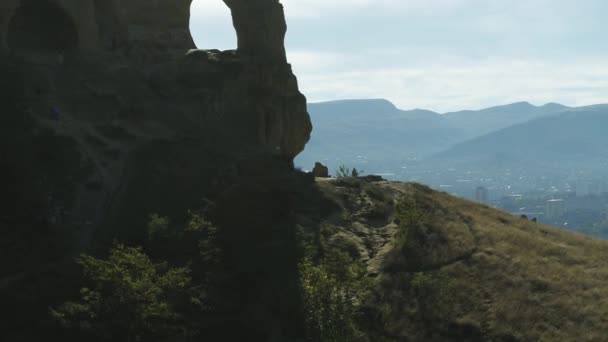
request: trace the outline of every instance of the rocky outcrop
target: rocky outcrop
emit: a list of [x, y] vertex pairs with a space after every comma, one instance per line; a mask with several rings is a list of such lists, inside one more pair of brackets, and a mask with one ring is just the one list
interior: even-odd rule
[[[119, 221], [136, 226], [129, 218], [146, 216], [170, 201], [176, 212], [186, 210], [210, 192], [221, 191], [224, 179], [239, 173], [239, 161], [270, 158], [288, 166], [308, 141], [312, 128], [306, 108], [306, 98], [299, 92], [297, 80], [285, 58], [284, 39], [286, 28], [282, 5], [276, 0], [224, 0], [232, 12], [239, 46], [235, 51], [196, 50], [189, 29], [190, 0], [3, 0], [0, 4], [0, 79], [2, 106], [1, 123], [5, 131], [0, 148], [0, 178], [6, 193], [23, 194], [23, 184], [32, 184], [26, 199], [6, 198], [6, 206], [0, 207], [0, 222], [19, 222], [20, 217], [32, 217], [50, 227], [79, 226], [79, 249], [86, 249], [93, 236], [94, 227]], [[33, 200], [39, 204], [35, 209], [29, 207]]]
[[[291, 162], [308, 141], [311, 129], [305, 98], [300, 92], [290, 65], [286, 62], [283, 40], [286, 28], [282, 6], [275, 0], [226, 1], [232, 10], [239, 43], [236, 51], [196, 50], [189, 29], [190, 0], [0, 0], [0, 224], [0, 298], [8, 309], [18, 305], [23, 311], [0, 310], [2, 317], [11, 316], [0, 336], [0, 341], [40, 340], [32, 335], [54, 336], [47, 332], [49, 308], [72, 296], [70, 288], [76, 286], [74, 257], [82, 253], [94, 254], [106, 250], [115, 240], [130, 245], [146, 245], [148, 238], [147, 222], [152, 213], [170, 217], [173, 225], [188, 221], [188, 212], [215, 208], [215, 217], [236, 241], [225, 249], [231, 251], [231, 283], [246, 284], [250, 274], [257, 274], [254, 286], [245, 285], [249, 294], [226, 292], [232, 317], [243, 317], [241, 325], [234, 325], [231, 317], [226, 324], [237, 333], [247, 334], [246, 340], [292, 340], [283, 338], [256, 338], [253, 330], [276, 333], [300, 316], [298, 290], [273, 276], [293, 273], [289, 253], [293, 254], [291, 231], [293, 190], [286, 189], [285, 179], [300, 184]], [[258, 258], [260, 266], [250, 270], [248, 260]], [[219, 326], [224, 338], [227, 330]]]
[[[97, 59], [96, 67], [110, 64], [110, 68], [134, 71], [147, 78], [138, 88], [150, 87], [151, 82], [166, 93], [183, 85], [178, 83], [185, 78], [189, 79], [188, 90], [169, 95], [162, 101], [183, 111], [194, 112], [199, 124], [209, 127], [211, 123], [203, 122], [208, 113], [229, 111], [230, 122], [215, 128], [235, 133], [226, 139], [234, 141], [246, 136], [245, 146], [257, 145], [291, 160], [304, 148], [312, 127], [305, 106], [305, 99], [299, 91], [296, 79], [286, 61], [284, 42], [286, 26], [282, 5], [276, 0], [224, 0], [231, 10], [238, 39], [238, 48], [235, 53], [200, 52], [191, 54], [185, 58], [178, 57], [195, 47], [189, 31], [189, 12], [191, 0], [163, 1], [134, 0], [130, 1], [104, 0], [8, 0], [0, 3], [0, 48], [5, 54], [22, 57], [26, 54], [31, 59], [65, 63], [68, 57], [86, 54]], [[212, 99], [193, 104], [200, 94], [184, 99], [186, 91], [192, 93], [197, 91], [212, 95]], [[91, 69], [79, 69], [80, 79], [90, 79]], [[106, 87], [125, 82], [119, 79], [105, 80]], [[124, 99], [131, 98], [131, 94], [115, 90], [116, 95]], [[139, 102], [154, 102], [153, 99], [140, 99]], [[247, 126], [244, 133], [239, 126]], [[62, 66], [56, 63], [55, 70]], [[148, 121], [155, 115], [148, 115]]]
[[283, 63], [286, 61], [286, 55], [283, 43], [287, 29], [282, 5], [276, 0], [223, 0], [232, 11], [234, 26], [237, 32], [239, 51], [252, 56], [258, 56], [268, 61]]
[[[173, 47], [186, 49], [194, 46], [189, 31], [189, 9], [191, 0], [161, 1], [153, 1], [83, 0], [5, 0], [0, 7], [0, 29], [2, 46], [5, 51], [15, 47], [13, 43], [19, 44], [33, 33], [44, 33], [48, 35], [67, 22], [79, 37], [72, 48], [87, 51], [112, 50], [121, 47], [132, 47], [138, 44], [149, 44], [161, 49]], [[38, 48], [36, 45], [29, 48]]]
[[313, 176], [317, 178], [329, 178], [329, 172], [328, 167], [324, 165], [319, 162], [316, 162], [314, 167], [312, 171]]

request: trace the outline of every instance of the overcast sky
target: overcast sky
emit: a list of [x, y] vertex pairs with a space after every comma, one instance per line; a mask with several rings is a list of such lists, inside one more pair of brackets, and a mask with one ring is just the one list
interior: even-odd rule
[[[423, 108], [442, 112], [465, 109], [474, 109], [520, 101], [528, 101], [534, 104], [557, 102], [573, 106], [608, 102], [608, 0], [283, 0], [289, 26], [286, 42], [289, 59], [299, 80], [301, 89], [310, 102], [351, 98], [387, 98], [403, 109]], [[193, 0], [191, 27], [198, 48], [232, 49], [236, 47], [236, 39], [229, 12], [221, 0]]]

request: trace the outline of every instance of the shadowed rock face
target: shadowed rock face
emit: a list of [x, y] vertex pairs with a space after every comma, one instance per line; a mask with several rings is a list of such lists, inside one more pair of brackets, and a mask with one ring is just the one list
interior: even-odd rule
[[7, 41], [9, 48], [17, 50], [26, 49], [39, 49], [60, 51], [73, 49], [78, 46], [78, 36], [76, 28], [71, 18], [59, 7], [50, 3], [39, 3], [27, 2], [17, 10], [8, 27]]
[[269, 60], [282, 63], [286, 62], [286, 55], [284, 45], [284, 40], [287, 28], [282, 5], [276, 0], [223, 0], [232, 11], [234, 26], [237, 32], [239, 51], [253, 56], [257, 55]]
[[[125, 206], [125, 202], [136, 203], [143, 216], [155, 211], [151, 203], [180, 199], [179, 210], [191, 207], [186, 197], [201, 199], [210, 183], [221, 188], [221, 181], [208, 178], [212, 174], [219, 178], [237, 172], [239, 160], [271, 157], [289, 165], [309, 140], [312, 128], [306, 108], [306, 98], [299, 92], [297, 80], [285, 58], [284, 41], [286, 26], [282, 5], [276, 0], [224, 0], [231, 10], [238, 37], [238, 49], [233, 51], [196, 50], [189, 29], [190, 0], [2, 0], [0, 4], [0, 75], [3, 124], [8, 132], [28, 132], [4, 136], [0, 152], [0, 177], [19, 194], [18, 184], [44, 184], [32, 190], [31, 198], [40, 197], [40, 209], [37, 213], [23, 212], [24, 216], [33, 216], [52, 225], [94, 226], [132, 209]], [[49, 152], [58, 177], [41, 174], [31, 175], [23, 171], [39, 165], [29, 161], [37, 159], [36, 150], [58, 146]], [[85, 249], [92, 235], [85, 229], [80, 244]], [[16, 211], [4, 213], [0, 207], [0, 218], [12, 221]], [[138, 188], [134, 179], [150, 181]], [[24, 153], [13, 153], [12, 149], [22, 145]], [[167, 191], [155, 193], [150, 184]], [[62, 153], [56, 148], [69, 149], [70, 153]], [[40, 140], [38, 145], [28, 143]]]
[[[276, 0], [224, 0], [232, 11], [234, 26], [237, 32], [238, 46], [236, 53], [201, 52], [191, 54], [197, 57], [180, 57], [195, 46], [189, 31], [189, 13], [191, 0], [166, 0], [160, 1], [138, 0], [123, 1], [111, 0], [5, 0], [0, 6], [0, 46], [5, 54], [26, 55], [39, 61], [42, 54], [48, 62], [51, 53], [64, 62], [67, 54], [75, 50], [82, 54], [97, 55], [98, 66], [111, 64], [110, 58], [125, 58], [125, 64], [113, 66], [140, 72], [144, 76], [154, 75], [164, 78], [163, 88], [175, 88], [176, 79], [189, 78], [188, 88], [210, 90], [211, 86], [221, 100], [215, 100], [212, 106], [200, 106], [196, 109], [199, 117], [209, 113], [229, 110], [232, 122], [220, 128], [225, 131], [235, 130], [231, 140], [247, 137], [246, 146], [261, 145], [276, 154], [292, 159], [303, 150], [312, 129], [305, 106], [305, 99], [299, 92], [296, 79], [286, 61], [284, 42], [286, 26], [282, 5]], [[229, 126], [242, 126], [246, 122], [248, 127], [244, 132]], [[92, 71], [85, 68], [78, 72], [84, 76]], [[239, 102], [244, 105], [236, 109], [234, 102]], [[174, 103], [178, 106], [189, 107], [186, 103]], [[230, 90], [222, 85], [230, 84]], [[165, 103], [178, 99], [166, 99]]]

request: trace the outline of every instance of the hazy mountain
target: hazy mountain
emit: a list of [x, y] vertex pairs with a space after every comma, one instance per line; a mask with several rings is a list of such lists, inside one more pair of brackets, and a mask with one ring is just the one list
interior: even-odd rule
[[399, 165], [405, 160], [413, 158], [423, 158], [447, 149], [458, 143], [507, 127], [541, 117], [560, 113], [570, 108], [557, 104], [549, 104], [539, 107], [523, 102], [489, 108], [476, 111], [464, 111], [442, 114], [423, 109], [405, 110], [398, 109], [395, 105], [385, 99], [372, 99], [368, 100], [344, 100], [309, 104], [308, 107], [314, 127], [311, 140], [304, 151], [295, 162], [305, 168], [311, 167], [315, 161], [322, 161], [334, 168], [341, 164], [364, 167], [369, 164], [367, 171], [377, 172], [388, 167], [393, 168]]
[[459, 144], [434, 156], [432, 160], [452, 161], [473, 163], [477, 162], [488, 163], [492, 162], [509, 163], [524, 162], [558, 166], [562, 164], [567, 167], [574, 165], [589, 167], [599, 167], [608, 157], [608, 136], [605, 131], [608, 126], [608, 105], [597, 105], [572, 109], [556, 114], [512, 126]]
[[334, 166], [341, 164], [354, 165], [363, 160], [367, 160], [376, 165], [386, 160], [397, 162], [403, 158], [418, 157], [435, 153], [467, 138], [460, 130], [454, 129], [445, 117], [435, 112], [424, 110], [400, 110], [387, 100], [375, 99], [377, 100], [348, 100], [309, 104], [308, 108], [314, 126], [311, 140], [302, 154], [298, 157], [297, 164], [306, 167], [311, 167], [315, 161], [323, 161]]
[[533, 119], [566, 111], [570, 108], [559, 104], [552, 103], [541, 106], [535, 106], [527, 102], [520, 102], [507, 105], [493, 107], [476, 111], [469, 110], [447, 113], [444, 115], [455, 127], [464, 131], [472, 137], [485, 134], [520, 123], [532, 120]]

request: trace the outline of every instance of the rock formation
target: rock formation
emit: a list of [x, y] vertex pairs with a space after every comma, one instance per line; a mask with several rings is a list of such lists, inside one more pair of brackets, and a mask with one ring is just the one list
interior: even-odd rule
[[[45, 324], [52, 299], [64, 296], [76, 254], [103, 251], [115, 241], [143, 246], [148, 240], [147, 221], [154, 212], [170, 218], [176, 225], [188, 219], [188, 211], [214, 207], [223, 227], [238, 238], [249, 235], [243, 248], [226, 248], [258, 258], [261, 240], [278, 239], [292, 231], [284, 227], [291, 222], [289, 204], [294, 192], [280, 188], [294, 171], [293, 158], [303, 150], [312, 130], [304, 96], [299, 92], [296, 78], [287, 62], [283, 41], [286, 29], [282, 5], [276, 0], [227, 0], [238, 36], [238, 48], [232, 51], [196, 50], [189, 29], [190, 0], [0, 0], [0, 200], [0, 300], [28, 309], [10, 313], [11, 331], [0, 331], [0, 340], [37, 340], [22, 335], [39, 334], [37, 327]], [[282, 283], [270, 288], [276, 304], [258, 300], [260, 294], [252, 290], [248, 304], [238, 303], [234, 317], [241, 315], [243, 305], [257, 317], [262, 306], [276, 321], [299, 321], [290, 317], [301, 311], [284, 312], [285, 301], [275, 294], [285, 288]], [[267, 260], [281, 260], [283, 269], [272, 267], [264, 274], [289, 274], [284, 262], [292, 249], [289, 244], [277, 244], [283, 249], [266, 251]], [[282, 323], [267, 323], [263, 329], [251, 320], [255, 329], [272, 331]], [[298, 295], [284, 295], [292, 302], [297, 302]], [[248, 219], [245, 225], [230, 219]], [[232, 269], [241, 270], [241, 263], [235, 262]], [[260, 261], [259, 267], [273, 264]], [[257, 280], [272, 284], [272, 279]], [[227, 259], [242, 260], [238, 255]]]
[[313, 176], [317, 178], [328, 178], [329, 176], [329, 172], [328, 167], [324, 165], [319, 162], [316, 162], [314, 167], [312, 171]]
[[[306, 98], [299, 92], [297, 81], [286, 59], [284, 44], [286, 26], [282, 5], [276, 0], [224, 0], [232, 12], [239, 46], [235, 51], [196, 50], [189, 29], [190, 0], [3, 0], [0, 4], [0, 95], [5, 109], [0, 115], [6, 130], [0, 151], [3, 185], [15, 187], [15, 195], [24, 192], [17, 184], [36, 184], [28, 195], [41, 204], [34, 214], [24, 201], [20, 215], [37, 218], [52, 225], [94, 226], [119, 220], [131, 210], [131, 217], [144, 215], [160, 207], [162, 201], [181, 201], [179, 211], [187, 208], [221, 182], [221, 177], [239, 173], [238, 159], [273, 158], [288, 166], [307, 143], [312, 128], [306, 108]], [[17, 211], [5, 208], [20, 207], [14, 199], [7, 199], [0, 216], [12, 222]], [[39, 155], [49, 155], [56, 171], [50, 175], [43, 169], [52, 167], [35, 158]], [[92, 237], [86, 228], [81, 239], [84, 249]], [[21, 155], [12, 152], [21, 147]]]
[[[297, 81], [286, 61], [284, 42], [286, 27], [282, 5], [276, 0], [224, 0], [232, 12], [238, 39], [238, 48], [235, 52], [199, 51], [180, 59], [194, 44], [189, 31], [189, 11], [191, 0], [165, 1], [134, 0], [121, 2], [116, 0], [5, 0], [0, 6], [0, 49], [7, 55], [24, 57], [47, 64], [51, 60], [58, 63], [46, 66], [46, 73], [56, 72], [55, 80], [76, 63], [67, 61], [69, 57], [81, 59], [85, 54], [100, 71], [118, 79], [104, 80], [105, 88], [117, 88], [128, 80], [120, 79], [127, 72], [145, 78], [132, 88], [155, 88], [155, 93], [128, 101], [133, 96], [124, 89], [109, 90], [121, 103], [107, 111], [104, 119], [108, 120], [116, 111], [157, 101], [158, 94], [164, 97], [162, 102], [176, 108], [168, 115], [179, 115], [175, 111], [187, 112], [186, 116], [200, 126], [211, 127], [208, 116], [220, 113], [229, 117], [231, 123], [221, 123], [221, 130], [234, 132], [229, 140], [245, 138], [247, 146], [256, 145], [264, 146], [281, 156], [292, 159], [302, 150], [309, 137], [311, 126], [305, 107], [305, 100], [298, 90]], [[82, 82], [95, 87], [91, 69], [81, 68], [78, 73]], [[145, 119], [151, 122], [153, 115], [148, 112]], [[78, 120], [87, 114], [74, 113]], [[74, 88], [88, 85], [72, 84]], [[88, 102], [92, 107], [96, 102]]]

